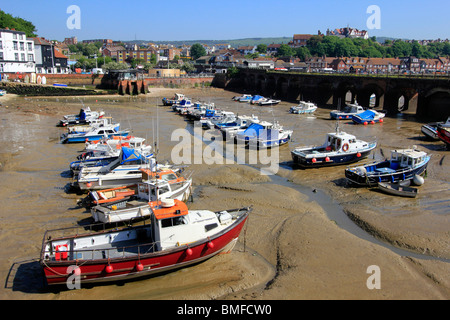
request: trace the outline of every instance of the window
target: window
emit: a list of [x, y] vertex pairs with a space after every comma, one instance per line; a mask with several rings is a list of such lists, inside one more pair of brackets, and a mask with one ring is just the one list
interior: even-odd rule
[[32, 44], [30, 41], [28, 44], [27, 42], [28, 51], [32, 51], [33, 50], [32, 45]]
[[28, 54], [28, 61], [34, 61], [33, 54]]
[[3, 60], [4, 59], [3, 54], [3, 52], [0, 52], [0, 60]]
[[20, 50], [23, 51], [25, 50], [25, 47], [24, 42], [20, 42]]
[[25, 54], [23, 53], [21, 53], [21, 61], [25, 61]]
[[163, 219], [161, 221], [161, 226], [162, 228], [171, 227], [175, 226], [182, 225], [186, 224], [186, 219], [185, 221], [184, 217], [175, 217], [171, 218]]
[[19, 61], [19, 54], [17, 53], [13, 54], [15, 55], [15, 60], [18, 61]]
[[13, 48], [14, 50], [18, 50], [18, 42], [17, 41], [13, 41]]
[[1, 40], [0, 43], [0, 49], [3, 49], [2, 42]]

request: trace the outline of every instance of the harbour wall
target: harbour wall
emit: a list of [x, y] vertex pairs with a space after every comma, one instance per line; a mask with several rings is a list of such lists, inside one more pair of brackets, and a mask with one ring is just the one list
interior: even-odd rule
[[50, 85], [33, 84], [27, 83], [14, 82], [10, 82], [2, 81], [0, 84], [0, 89], [7, 91], [7, 93], [30, 96], [65, 96], [96, 95], [108, 93], [108, 92], [103, 90], [89, 89], [79, 87], [61, 87]]

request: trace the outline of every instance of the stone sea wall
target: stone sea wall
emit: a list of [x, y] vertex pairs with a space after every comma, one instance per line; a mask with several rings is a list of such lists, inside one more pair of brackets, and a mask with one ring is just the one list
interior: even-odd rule
[[97, 95], [107, 93], [106, 91], [91, 89], [82, 88], [66, 87], [62, 87], [50, 85], [31, 84], [27, 83], [15, 82], [8, 82], [2, 81], [0, 84], [0, 89], [6, 90], [9, 93], [21, 95], [34, 96], [62, 96], [93, 95]]

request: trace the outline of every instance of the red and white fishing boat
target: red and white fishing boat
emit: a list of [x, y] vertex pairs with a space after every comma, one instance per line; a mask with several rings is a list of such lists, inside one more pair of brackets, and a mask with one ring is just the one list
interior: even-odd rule
[[[129, 279], [151, 275], [188, 266], [205, 260], [218, 254], [231, 251], [237, 241], [251, 208], [245, 208], [214, 212], [207, 210], [189, 210], [183, 201], [173, 200], [173, 206], [167, 206], [167, 202], [156, 201], [152, 203], [152, 215], [150, 224], [103, 231], [78, 233], [80, 227], [76, 230], [63, 229], [47, 231], [44, 236], [40, 258], [40, 263], [43, 269], [48, 284], [66, 284], [70, 281], [79, 279], [79, 284], [93, 282], [104, 282]], [[67, 236], [69, 230], [72, 235]]]
[[450, 128], [440, 124], [437, 127], [437, 134], [438, 138], [446, 144], [447, 151], [448, 150], [450, 150]]

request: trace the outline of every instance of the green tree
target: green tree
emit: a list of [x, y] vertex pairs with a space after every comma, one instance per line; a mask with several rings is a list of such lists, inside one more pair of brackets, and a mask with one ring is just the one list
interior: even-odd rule
[[103, 70], [116, 70], [125, 69], [129, 69], [129, 65], [125, 63], [111, 62], [102, 66]]
[[187, 73], [191, 73], [196, 71], [196, 69], [193, 64], [189, 62], [185, 62], [181, 68], [181, 70], [183, 70]]
[[230, 78], [234, 78], [238, 76], [240, 71], [239, 70], [239, 69], [235, 67], [231, 67], [227, 69], [227, 77]]
[[281, 44], [278, 50], [277, 55], [278, 57], [289, 56], [293, 56], [295, 55], [295, 51], [291, 47], [286, 44]]
[[200, 44], [198, 43], [196, 43], [191, 46], [190, 53], [191, 57], [195, 60], [202, 56], [206, 55], [206, 51], [204, 47]]
[[14, 17], [10, 14], [5, 13], [4, 11], [0, 10], [0, 29], [3, 29], [7, 28], [25, 32], [27, 37], [37, 37], [36, 33], [37, 31], [35, 26], [29, 21], [23, 19], [19, 17]]
[[262, 54], [266, 53], [268, 48], [266, 44], [259, 44], [256, 49], [257, 52]]
[[310, 57], [311, 57], [311, 54], [308, 48], [304, 46], [296, 48], [295, 49], [295, 56], [296, 56], [302, 61], [304, 61]]
[[83, 46], [82, 50], [83, 54], [84, 55], [89, 57], [91, 56], [95, 56], [93, 55], [98, 54], [98, 49], [93, 42], [88, 44]]

